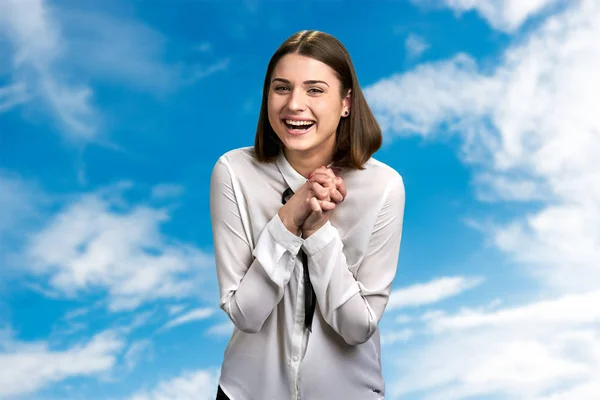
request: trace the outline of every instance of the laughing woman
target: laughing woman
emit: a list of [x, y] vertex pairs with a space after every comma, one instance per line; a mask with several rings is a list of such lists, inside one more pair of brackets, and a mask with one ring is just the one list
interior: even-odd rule
[[360, 89], [351, 59], [343, 45], [331, 35], [316, 31], [302, 31], [288, 38], [277, 50], [269, 62], [264, 83], [263, 96], [254, 146], [230, 151], [220, 157], [212, 173], [210, 205], [221, 307], [236, 326], [224, 354], [217, 399], [244, 400], [331, 400], [335, 399], [356, 400], [383, 399], [385, 390], [381, 366], [378, 323], [386, 306], [397, 267], [401, 239], [405, 197], [403, 180], [395, 170], [371, 157], [381, 146], [381, 131]]

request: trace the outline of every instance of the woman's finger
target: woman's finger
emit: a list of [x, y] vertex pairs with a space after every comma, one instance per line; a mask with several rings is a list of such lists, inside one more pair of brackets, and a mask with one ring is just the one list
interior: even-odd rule
[[313, 175], [320, 174], [326, 175], [331, 177], [333, 178], [336, 176], [334, 172], [331, 168], [323, 167], [319, 167], [311, 173], [309, 174], [308, 178], [310, 179]]
[[336, 203], [331, 201], [321, 201], [319, 200], [318, 202], [320, 207], [322, 210], [323, 211], [331, 211], [335, 209], [336, 207]]
[[316, 197], [320, 200], [328, 200], [330, 196], [330, 190], [326, 188], [325, 188], [320, 184], [316, 182], [312, 182], [310, 188], [310, 192]]
[[312, 208], [313, 213], [319, 214], [322, 213], [322, 210], [318, 200], [316, 197], [311, 197], [309, 203], [310, 201], [311, 210]]
[[330, 193], [330, 198], [332, 202], [339, 203], [343, 202], [344, 198], [340, 192], [336, 189], [332, 189], [332, 190]]
[[335, 178], [333, 178], [328, 175], [327, 175], [319, 173], [311, 176], [312, 177], [308, 180], [311, 182], [316, 182], [320, 184], [325, 187], [328, 187], [335, 186]]
[[309, 174], [309, 181], [315, 181], [320, 182], [324, 181], [334, 183], [338, 188], [342, 188], [345, 197], [345, 186], [344, 182], [342, 178], [334, 174], [331, 169], [325, 171], [320, 168], [316, 170], [313, 173]]
[[334, 178], [335, 186], [339, 192], [343, 197], [344, 198], [346, 197], [347, 193], [344, 181], [343, 179], [339, 177], [336, 177]]
[[[329, 194], [332, 200], [340, 204], [345, 198], [345, 186], [341, 178], [332, 178], [328, 176], [321, 174], [317, 174], [312, 177], [310, 181], [318, 183], [325, 188], [329, 190]], [[338, 182], [340, 184], [340, 188], [337, 187]]]

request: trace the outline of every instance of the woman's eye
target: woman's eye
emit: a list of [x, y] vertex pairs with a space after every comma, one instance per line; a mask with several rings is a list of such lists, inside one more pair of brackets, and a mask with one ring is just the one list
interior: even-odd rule
[[312, 88], [308, 90], [310, 91], [308, 92], [313, 93], [323, 93], [323, 90], [318, 88]]
[[275, 89], [276, 91], [280, 91], [287, 90], [288, 88], [284, 86], [276, 86]]

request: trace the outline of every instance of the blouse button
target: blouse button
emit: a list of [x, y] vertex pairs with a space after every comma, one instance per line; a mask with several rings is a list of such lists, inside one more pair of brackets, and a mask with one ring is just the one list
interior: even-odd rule
[[298, 355], [294, 355], [293, 357], [293, 361], [297, 362], [299, 360], [299, 356]]

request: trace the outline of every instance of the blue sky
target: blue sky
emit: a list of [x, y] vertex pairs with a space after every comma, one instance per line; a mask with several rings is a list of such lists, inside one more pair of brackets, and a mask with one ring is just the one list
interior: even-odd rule
[[407, 196], [401, 256], [391, 298], [381, 324], [384, 371], [389, 399], [565, 399], [588, 400], [600, 394], [600, 211], [600, 147], [598, 105], [600, 58], [600, 8], [596, 1], [424, 0], [371, 3], [355, 1], [134, 1], [1, 0], [0, 5], [0, 372], [0, 399], [179, 400], [214, 398], [219, 367], [232, 326], [219, 308], [208, 204], [209, 177], [215, 161], [227, 150], [253, 144], [266, 64], [279, 43], [300, 29], [317, 29], [333, 34], [348, 47], [365, 94], [384, 131], [385, 144], [375, 157], [397, 169], [404, 178]]

